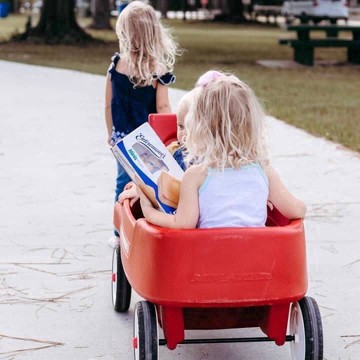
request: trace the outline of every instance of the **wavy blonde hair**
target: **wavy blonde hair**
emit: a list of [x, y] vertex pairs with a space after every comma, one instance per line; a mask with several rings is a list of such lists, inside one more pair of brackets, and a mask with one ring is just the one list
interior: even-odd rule
[[263, 166], [268, 164], [268, 151], [267, 147], [264, 110], [250, 87], [235, 76], [231, 74], [218, 73], [212, 80], [196, 88], [195, 96], [185, 120], [185, 126], [187, 134], [185, 145], [188, 153], [186, 159], [188, 163], [194, 162], [200, 164], [205, 168], [210, 168], [222, 170], [229, 167], [238, 168], [246, 164], [256, 162]]
[[176, 56], [179, 52], [176, 44], [172, 38], [168, 30], [163, 27], [154, 10], [151, 6], [140, 1], [133, 1], [120, 13], [116, 25], [116, 32], [119, 42], [120, 57], [129, 63], [130, 80], [137, 86], [144, 86], [151, 85], [153, 81], [168, 72], [172, 72]]

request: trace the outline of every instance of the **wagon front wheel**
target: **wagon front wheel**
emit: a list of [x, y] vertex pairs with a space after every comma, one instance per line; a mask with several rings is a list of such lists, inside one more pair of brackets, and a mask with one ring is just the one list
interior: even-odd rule
[[153, 304], [146, 301], [141, 301], [136, 304], [134, 314], [133, 349], [134, 347], [134, 360], [158, 360], [158, 332], [156, 312], [155, 307]]
[[290, 335], [294, 335], [294, 340], [290, 343], [292, 358], [294, 360], [323, 360], [323, 335], [321, 318], [318, 306], [315, 300], [310, 297], [303, 297], [300, 301], [292, 303], [289, 322]]
[[128, 310], [130, 305], [131, 295], [131, 286], [128, 281], [125, 274], [122, 263], [121, 258], [121, 251], [119, 246], [116, 246], [113, 251], [112, 266], [112, 301], [115, 311], [120, 312], [124, 312]]

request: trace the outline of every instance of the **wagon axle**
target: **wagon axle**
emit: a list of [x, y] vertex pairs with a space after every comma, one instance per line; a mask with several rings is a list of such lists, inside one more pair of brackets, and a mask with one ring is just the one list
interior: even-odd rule
[[[194, 344], [217, 343], [227, 343], [250, 342], [269, 342], [274, 341], [266, 337], [252, 337], [248, 338], [227, 338], [205, 339], [191, 339], [185, 340], [178, 344]], [[139, 348], [138, 347], [138, 339], [139, 338], [135, 337], [132, 340], [132, 347], [135, 349]], [[285, 339], [286, 342], [290, 342], [295, 340], [295, 336], [291, 335], [287, 335]], [[159, 345], [162, 346], [166, 346], [166, 339], [159, 339]]]
[[[206, 339], [191, 339], [185, 340], [178, 344], [194, 344], [215, 343], [227, 343], [248, 342], [269, 342], [274, 341], [266, 337], [251, 337], [247, 338], [228, 338]], [[291, 335], [287, 335], [285, 339], [286, 342], [290, 342], [295, 340], [295, 336]], [[159, 339], [159, 345], [162, 346], [166, 345], [166, 339]]]

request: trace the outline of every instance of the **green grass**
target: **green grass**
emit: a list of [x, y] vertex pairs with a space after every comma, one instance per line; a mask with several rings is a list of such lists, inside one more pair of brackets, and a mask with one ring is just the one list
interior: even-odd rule
[[[175, 68], [177, 77], [176, 88], [191, 89], [197, 78], [206, 70], [215, 68], [232, 72], [248, 83], [262, 100], [269, 114], [314, 134], [318, 135], [342, 144], [356, 151], [360, 151], [360, 127], [359, 94], [360, 66], [319, 66], [306, 68], [280, 69], [269, 69], [256, 64], [256, 60], [292, 60], [292, 48], [278, 45], [277, 38], [287, 36], [285, 31], [273, 26], [257, 25], [238, 25], [198, 22], [169, 21], [167, 22], [184, 51]], [[0, 59], [72, 69], [98, 74], [105, 74], [111, 56], [118, 47], [114, 31], [90, 31], [93, 36], [106, 41], [102, 43], [82, 46], [57, 46], [33, 45], [18, 43], [0, 43]], [[14, 30], [22, 31], [26, 20], [23, 16], [12, 16], [0, 22], [0, 39], [6, 40]], [[346, 49], [322, 49], [316, 52], [316, 60], [333, 60], [346, 61]], [[86, 25], [89, 20], [82, 20], [82, 25]]]

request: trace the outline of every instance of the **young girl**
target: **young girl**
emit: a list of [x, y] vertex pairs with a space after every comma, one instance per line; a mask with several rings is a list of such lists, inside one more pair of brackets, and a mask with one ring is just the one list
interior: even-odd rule
[[168, 145], [168, 149], [182, 169], [185, 171], [187, 167], [184, 160], [184, 154], [185, 150], [184, 143], [186, 137], [185, 124], [184, 126], [185, 119], [196, 91], [196, 88], [195, 88], [185, 94], [180, 100], [178, 105], [177, 114], [177, 140]]
[[[184, 124], [184, 120], [186, 115], [189, 110], [191, 103], [193, 97], [196, 90], [195, 88], [184, 95], [180, 100], [178, 105], [177, 114], [177, 140], [169, 144], [167, 148], [177, 162], [184, 171], [186, 170], [186, 165], [184, 161], [184, 143], [186, 136]], [[131, 199], [130, 204], [131, 206], [137, 201], [139, 197], [136, 190], [136, 185], [133, 183], [129, 183], [125, 188], [125, 190], [119, 195], [118, 200], [121, 203], [123, 203], [125, 199]]]
[[[120, 14], [116, 26], [116, 31], [119, 41], [119, 53], [115, 53], [106, 78], [106, 89], [105, 116], [108, 135], [108, 142], [111, 146], [117, 138], [124, 136], [146, 122], [150, 113], [171, 112], [168, 96], [167, 86], [175, 81], [175, 76], [171, 73], [178, 51], [176, 45], [167, 31], [161, 24], [152, 7], [140, 1], [132, 1]], [[117, 161], [117, 172], [115, 196], [115, 202], [126, 184], [131, 180], [121, 165]], [[113, 238], [109, 240], [113, 242], [117, 240]]]
[[167, 214], [156, 210], [138, 187], [143, 214], [148, 221], [156, 225], [171, 228], [184, 228], [243, 227], [247, 226], [256, 227], [264, 227], [267, 215], [267, 201], [271, 202], [288, 219], [305, 217], [305, 205], [288, 191], [273, 168], [269, 165], [264, 127], [265, 115], [261, 106], [250, 88], [244, 83], [234, 76], [217, 72], [213, 72], [200, 78], [194, 100], [185, 119], [186, 136], [185, 145], [188, 153], [186, 162], [196, 162], [185, 173], [181, 184], [179, 204], [175, 215]]

